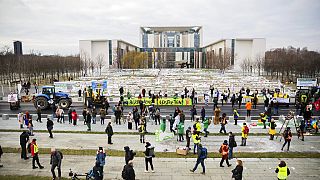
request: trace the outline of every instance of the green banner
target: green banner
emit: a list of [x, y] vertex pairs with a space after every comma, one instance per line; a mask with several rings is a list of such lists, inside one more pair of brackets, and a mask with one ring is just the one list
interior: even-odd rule
[[[179, 98], [159, 98], [157, 101], [155, 98], [155, 104], [153, 105], [163, 106], [191, 106], [192, 104], [192, 102], [190, 98], [183, 98], [185, 99]], [[152, 99], [150, 98], [140, 98], [142, 99], [136, 98], [125, 99], [124, 104], [126, 106], [139, 106], [141, 101], [147, 106], [148, 106], [152, 105]]]

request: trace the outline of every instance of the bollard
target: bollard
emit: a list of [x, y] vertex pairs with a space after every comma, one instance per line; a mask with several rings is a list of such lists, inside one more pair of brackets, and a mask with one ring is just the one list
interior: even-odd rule
[[9, 115], [7, 114], [3, 114], [2, 116], [2, 120], [9, 120]]

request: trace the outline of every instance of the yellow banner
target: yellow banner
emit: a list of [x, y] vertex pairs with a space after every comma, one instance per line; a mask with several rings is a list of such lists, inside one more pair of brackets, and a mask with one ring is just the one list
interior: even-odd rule
[[[179, 98], [159, 98], [157, 101], [155, 98], [155, 104], [153, 105], [165, 106], [191, 106], [192, 104], [192, 102], [190, 98], [183, 98], [185, 99]], [[124, 103], [125, 106], [139, 106], [141, 101], [147, 106], [148, 106], [152, 105], [152, 99], [150, 98], [140, 98], [142, 99], [135, 98], [131, 98], [124, 101]]]

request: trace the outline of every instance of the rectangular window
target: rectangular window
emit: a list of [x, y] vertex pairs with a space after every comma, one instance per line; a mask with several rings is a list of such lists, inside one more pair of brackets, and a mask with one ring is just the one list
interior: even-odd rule
[[112, 42], [113, 41], [109, 40], [109, 65], [112, 65]]
[[232, 39], [231, 46], [231, 65], [234, 65], [234, 55], [235, 43], [235, 39]]

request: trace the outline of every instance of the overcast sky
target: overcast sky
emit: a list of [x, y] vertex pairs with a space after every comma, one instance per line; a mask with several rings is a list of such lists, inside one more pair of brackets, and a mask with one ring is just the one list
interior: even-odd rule
[[320, 51], [320, 0], [314, 0], [86, 0], [0, 0], [0, 47], [7, 45], [12, 46], [13, 40], [19, 40], [23, 42], [23, 50], [26, 54], [32, 49], [39, 51], [43, 54], [59, 54], [66, 55], [79, 53], [79, 39], [121, 39], [139, 46], [139, 26], [153, 26], [198, 25], [203, 26], [203, 46], [223, 38], [244, 38], [261, 37], [266, 38], [267, 48], [286, 47], [290, 45], [297, 47], [308, 47], [308, 49]]

